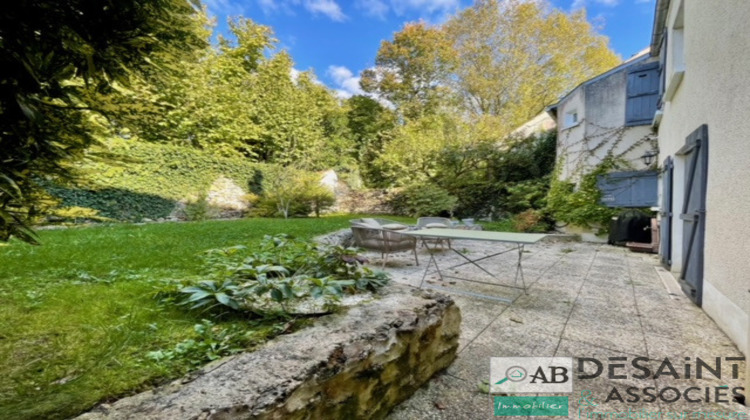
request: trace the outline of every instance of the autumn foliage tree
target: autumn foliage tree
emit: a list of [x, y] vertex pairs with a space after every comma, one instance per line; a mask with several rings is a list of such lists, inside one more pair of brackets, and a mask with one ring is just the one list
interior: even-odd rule
[[425, 22], [407, 23], [403, 29], [395, 34], [393, 41], [383, 41], [376, 57], [376, 67], [363, 71], [361, 79], [361, 87], [367, 92], [374, 93], [394, 104], [403, 116], [413, 119], [436, 110], [447, 98], [448, 92], [445, 82], [455, 67], [455, 53], [445, 32], [438, 27], [428, 26]]
[[478, 0], [474, 4], [449, 20], [444, 27], [458, 57], [458, 65], [451, 82], [461, 99], [462, 108], [474, 115], [498, 117], [506, 129], [512, 129], [524, 123], [578, 84], [617, 65], [620, 60], [608, 47], [608, 39], [596, 33], [586, 18], [585, 10], [568, 14], [558, 9], [552, 9], [544, 3], [515, 0]]

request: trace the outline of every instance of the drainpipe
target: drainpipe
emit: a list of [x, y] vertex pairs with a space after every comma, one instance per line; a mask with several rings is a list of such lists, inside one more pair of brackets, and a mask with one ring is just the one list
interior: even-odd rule
[[666, 29], [666, 20], [670, 4], [670, 0], [657, 0], [655, 8], [654, 20], [652, 34], [650, 53], [652, 57], [658, 56], [662, 45], [663, 36]]

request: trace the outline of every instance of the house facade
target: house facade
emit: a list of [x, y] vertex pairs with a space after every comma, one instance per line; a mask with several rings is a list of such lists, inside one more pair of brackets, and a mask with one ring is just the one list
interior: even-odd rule
[[749, 350], [750, 276], [750, 187], [750, 37], [747, 24], [750, 20], [750, 8], [745, 0], [702, 1], [698, 0], [657, 0], [650, 56], [659, 59], [660, 79], [660, 103], [652, 124], [657, 128], [660, 168], [661, 260], [679, 279], [685, 293], [709, 315], [747, 355]]
[[[583, 176], [593, 171], [608, 158], [615, 160], [619, 170], [639, 174], [654, 167], [653, 161], [646, 164], [641, 157], [647, 153], [656, 153], [656, 136], [652, 127], [653, 116], [657, 107], [659, 96], [659, 67], [658, 58], [651, 55], [646, 49], [620, 65], [579, 85], [547, 110], [557, 123], [557, 139], [558, 179], [578, 184]], [[619, 197], [611, 197], [613, 207], [650, 207], [657, 204], [656, 189], [656, 174], [653, 174], [651, 193], [639, 202], [629, 204], [618, 202]], [[603, 237], [594, 235], [590, 229], [571, 226], [561, 228], [567, 232], [580, 234], [585, 241], [606, 241]]]

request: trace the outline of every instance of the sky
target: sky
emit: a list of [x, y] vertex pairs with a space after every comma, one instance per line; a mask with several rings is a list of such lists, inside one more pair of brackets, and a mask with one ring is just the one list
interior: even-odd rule
[[[318, 79], [344, 97], [359, 93], [359, 75], [361, 71], [373, 66], [381, 40], [388, 40], [408, 22], [422, 20], [431, 23], [439, 23], [471, 4], [472, 0], [203, 0], [209, 11], [216, 19], [218, 33], [227, 33], [226, 17], [241, 15], [273, 28], [280, 47], [291, 54], [297, 70], [313, 70]], [[600, 33], [609, 37], [611, 48], [625, 60], [649, 45], [655, 4], [655, 0], [547, 0], [555, 7], [568, 12], [585, 8], [589, 20]]]

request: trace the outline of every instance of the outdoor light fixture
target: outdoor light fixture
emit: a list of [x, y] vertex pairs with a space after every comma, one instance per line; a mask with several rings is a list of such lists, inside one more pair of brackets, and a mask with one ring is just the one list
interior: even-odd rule
[[652, 164], [654, 160], [654, 158], [659, 154], [655, 151], [651, 150], [646, 152], [641, 157], [641, 158], [646, 166], [648, 166]]

